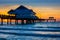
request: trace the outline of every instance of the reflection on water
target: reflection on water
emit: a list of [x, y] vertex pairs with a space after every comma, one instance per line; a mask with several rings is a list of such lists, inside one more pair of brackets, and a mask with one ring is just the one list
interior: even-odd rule
[[60, 23], [58, 22], [54, 23], [38, 23], [25, 25], [1, 25], [0, 28], [0, 40], [1, 38], [4, 39], [2, 38], [9, 40], [60, 40]]

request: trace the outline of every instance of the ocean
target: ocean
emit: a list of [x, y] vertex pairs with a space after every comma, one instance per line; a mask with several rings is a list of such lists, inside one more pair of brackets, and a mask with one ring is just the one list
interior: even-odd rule
[[30, 24], [20, 25], [0, 25], [0, 40], [60, 40], [60, 22], [41, 22], [39, 23]]

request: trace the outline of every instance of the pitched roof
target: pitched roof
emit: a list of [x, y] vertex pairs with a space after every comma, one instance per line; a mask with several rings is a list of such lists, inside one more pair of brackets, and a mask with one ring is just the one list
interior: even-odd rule
[[22, 5], [20, 6], [14, 10], [23, 9], [29, 9]]
[[16, 18], [38, 18], [35, 16], [35, 12], [32, 11], [34, 10], [29, 9], [22, 5], [20, 6], [14, 10], [11, 10], [7, 13], [12, 14], [16, 14]]
[[12, 14], [19, 14], [17, 15], [24, 14], [36, 14], [32, 11], [34, 10], [29, 9], [22, 5], [20, 6], [14, 10], [11, 10], [7, 13]]

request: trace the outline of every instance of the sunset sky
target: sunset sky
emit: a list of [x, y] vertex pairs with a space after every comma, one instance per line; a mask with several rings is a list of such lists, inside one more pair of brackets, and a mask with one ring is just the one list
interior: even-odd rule
[[29, 8], [29, 9], [33, 9], [36, 13], [36, 14], [39, 18], [43, 18], [46, 19], [51, 16], [56, 18], [58, 22], [59, 20], [60, 22], [60, 0], [0, 0], [0, 14], [8, 15], [8, 13], [7, 12], [12, 9], [16, 9], [19, 5], [23, 5]]

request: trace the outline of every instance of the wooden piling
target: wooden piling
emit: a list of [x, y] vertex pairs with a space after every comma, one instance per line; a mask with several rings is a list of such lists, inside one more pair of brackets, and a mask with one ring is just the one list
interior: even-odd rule
[[1, 25], [3, 25], [3, 19], [1, 17]]
[[31, 21], [34, 23], [34, 20]]
[[56, 19], [53, 21], [56, 22]]
[[15, 24], [17, 25], [18, 24], [18, 20], [15, 20]]
[[21, 20], [21, 24], [24, 24], [24, 20]]
[[7, 19], [7, 26], [9, 23], [9, 19]]
[[10, 20], [10, 26], [11, 24], [11, 18]]

